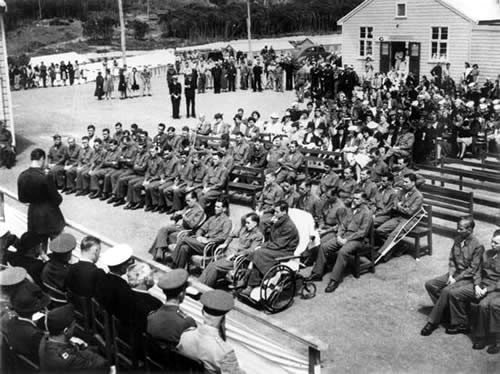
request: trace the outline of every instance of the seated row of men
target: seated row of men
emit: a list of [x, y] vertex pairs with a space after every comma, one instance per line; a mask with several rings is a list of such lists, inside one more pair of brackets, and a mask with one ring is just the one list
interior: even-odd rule
[[[238, 374], [240, 369], [234, 352], [219, 331], [224, 323], [223, 317], [234, 305], [232, 296], [220, 290], [207, 292], [202, 295], [201, 301], [204, 306], [204, 323], [197, 326], [196, 322], [178, 307], [183, 302], [188, 284], [188, 273], [181, 269], [166, 273], [155, 283], [152, 270], [147, 264], [134, 262], [131, 248], [126, 245], [117, 245], [101, 254], [101, 244], [98, 238], [87, 236], [80, 242], [81, 256], [78, 262], [71, 254], [76, 247], [76, 239], [71, 235], [64, 232], [50, 242], [49, 260], [45, 263], [38, 258], [39, 246], [36, 236], [26, 233], [14, 243], [18, 251], [7, 250], [2, 258], [6, 264], [16, 266], [0, 271], [0, 283], [3, 295], [7, 295], [1, 326], [2, 332], [15, 352], [22, 354], [35, 363], [39, 362], [42, 369], [57, 370], [97, 369], [110, 366], [100, 355], [77, 349], [69, 339], [74, 331], [73, 307], [66, 303], [78, 301], [74, 296], [97, 299], [98, 303], [125, 326], [138, 334], [147, 331], [163, 347], [178, 350], [190, 357], [201, 359], [208, 372], [217, 372], [223, 367]], [[49, 327], [50, 338], [46, 342], [42, 338], [44, 334], [43, 317], [38, 320], [40, 310], [49, 317], [54, 313], [65, 321], [54, 330]], [[166, 299], [165, 303], [148, 292], [156, 284], [162, 290]], [[45, 308], [52, 308], [67, 305], [46, 313]], [[66, 292], [68, 301], [60, 299]]]
[[491, 249], [486, 250], [477, 237], [473, 234], [475, 223], [472, 217], [462, 217], [457, 224], [457, 233], [449, 257], [448, 270], [446, 274], [430, 280], [425, 283], [425, 287], [434, 305], [428, 317], [428, 322], [421, 331], [421, 335], [427, 336], [433, 333], [441, 323], [447, 323], [446, 334], [472, 333], [473, 343], [472, 349], [482, 350], [488, 345], [487, 353], [494, 354], [500, 352], [500, 230], [495, 230], [491, 239]]

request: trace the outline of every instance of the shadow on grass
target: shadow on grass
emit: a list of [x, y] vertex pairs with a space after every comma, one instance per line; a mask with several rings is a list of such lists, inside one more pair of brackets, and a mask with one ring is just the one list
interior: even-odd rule
[[433, 308], [432, 306], [421, 306], [416, 310], [421, 314], [427, 316], [430, 314]]

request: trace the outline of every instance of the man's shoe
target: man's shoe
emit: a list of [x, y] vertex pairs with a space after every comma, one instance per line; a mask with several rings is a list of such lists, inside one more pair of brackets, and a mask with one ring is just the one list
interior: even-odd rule
[[240, 295], [248, 297], [250, 297], [251, 292], [253, 289], [252, 287], [248, 286], [247, 287], [243, 289], [240, 293]]
[[115, 207], [117, 207], [125, 204], [127, 202], [123, 199], [119, 199], [112, 205]]
[[318, 274], [311, 274], [310, 276], [305, 279], [305, 281], [314, 282], [318, 282], [322, 281], [322, 276]]
[[99, 200], [104, 201], [109, 199], [109, 195], [107, 194], [102, 194], [99, 198]]
[[472, 347], [473, 350], [481, 350], [485, 348], [486, 346], [486, 344], [484, 340], [480, 340], [480, 341], [475, 342]]
[[112, 195], [107, 201], [108, 204], [112, 204], [118, 201], [119, 200], [116, 196]]
[[95, 192], [93, 193], [88, 197], [91, 199], [95, 199], [99, 197], [100, 196], [99, 192]]
[[85, 195], [85, 192], [81, 190], [80, 190], [76, 192], [76, 196], [81, 196]]
[[142, 209], [144, 206], [145, 205], [141, 203], [137, 203], [133, 205], [130, 209], [131, 210], [135, 210]]
[[170, 209], [169, 209], [164, 212], [168, 215], [169, 215], [173, 214], [175, 211], [176, 210]]
[[423, 336], [428, 336], [432, 334], [432, 332], [438, 328], [438, 325], [433, 324], [429, 322], [428, 322], [421, 331], [420, 334]]
[[466, 334], [470, 332], [470, 330], [467, 326], [463, 324], [461, 324], [457, 325], [451, 326], [445, 330], [446, 334], [454, 335], [459, 334]]
[[135, 204], [129, 203], [123, 208], [126, 210], [130, 210], [134, 205]]
[[159, 213], [165, 213], [167, 210], [167, 208], [165, 207], [159, 207], [158, 212]]
[[492, 354], [496, 354], [500, 353], [500, 345], [496, 343], [488, 347], [487, 352], [487, 353]]
[[156, 212], [160, 211], [160, 207], [156, 206], [153, 206], [151, 210], [151, 212]]
[[153, 207], [149, 205], [147, 205], [144, 207], [144, 211], [146, 212], [153, 211]]
[[335, 291], [338, 288], [339, 284], [339, 283], [334, 280], [330, 280], [330, 281], [328, 285], [325, 289], [325, 293], [331, 293]]

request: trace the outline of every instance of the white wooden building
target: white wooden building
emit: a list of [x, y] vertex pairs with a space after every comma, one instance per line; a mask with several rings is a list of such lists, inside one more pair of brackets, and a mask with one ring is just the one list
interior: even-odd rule
[[337, 24], [342, 25], [342, 55], [344, 64], [354, 65], [356, 70], [363, 71], [367, 55], [372, 58], [375, 71], [386, 72], [397, 63], [396, 57], [400, 57], [404, 53], [407, 69], [418, 76], [427, 75], [437, 62], [450, 63], [450, 74], [456, 81], [464, 73], [464, 62], [479, 65], [481, 81], [486, 78], [495, 79], [500, 75], [500, 0], [366, 0], [340, 20]]

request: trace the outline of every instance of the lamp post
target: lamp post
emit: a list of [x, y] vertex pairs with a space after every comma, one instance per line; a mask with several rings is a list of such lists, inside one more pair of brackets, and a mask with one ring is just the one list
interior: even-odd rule
[[250, 0], [247, 0], [247, 26], [248, 46], [248, 51], [249, 49], [248, 55], [251, 61], [252, 60], [253, 60], [252, 46], [251, 43], [251, 17]]

